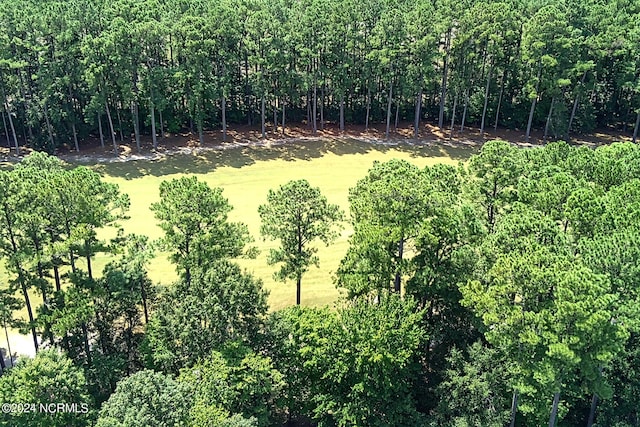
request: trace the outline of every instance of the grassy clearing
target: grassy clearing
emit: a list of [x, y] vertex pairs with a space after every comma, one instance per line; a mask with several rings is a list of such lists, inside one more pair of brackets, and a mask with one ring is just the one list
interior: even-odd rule
[[[473, 149], [403, 145], [392, 147], [356, 141], [328, 141], [289, 143], [271, 148], [259, 147], [239, 147], [193, 155], [172, 155], [156, 161], [144, 160], [98, 164], [90, 166], [103, 175], [106, 181], [117, 183], [122, 191], [131, 197], [130, 219], [123, 223], [126, 232], [144, 234], [153, 239], [160, 237], [161, 232], [149, 208], [151, 203], [159, 199], [158, 188], [161, 181], [188, 175], [195, 175], [213, 187], [222, 187], [224, 195], [234, 208], [229, 219], [246, 223], [261, 253], [255, 260], [239, 259], [239, 263], [247, 270], [263, 280], [265, 288], [270, 291], [269, 302], [272, 311], [295, 304], [295, 285], [273, 281], [272, 275], [276, 267], [267, 265], [266, 259], [269, 249], [278, 243], [260, 239], [258, 206], [266, 202], [267, 192], [293, 179], [305, 178], [314, 186], [318, 186], [330, 202], [338, 204], [348, 213], [348, 189], [364, 176], [375, 161], [385, 161], [395, 158], [405, 159], [420, 167], [441, 163], [456, 164], [467, 159], [473, 153]], [[312, 267], [302, 280], [302, 304], [313, 306], [331, 304], [341, 295], [333, 283], [333, 275], [348, 246], [348, 238], [352, 231], [347, 221], [338, 239], [331, 247], [319, 246], [320, 268]], [[160, 253], [149, 265], [150, 276], [155, 283], [169, 284], [177, 278], [174, 267], [167, 259], [167, 254]], [[98, 256], [93, 263], [94, 271], [99, 273], [109, 259], [105, 256]], [[42, 303], [36, 292], [32, 292], [34, 307]], [[21, 315], [26, 318], [26, 309]]]
[[[348, 190], [367, 173], [374, 161], [385, 161], [395, 158], [405, 159], [421, 167], [438, 163], [455, 163], [466, 160], [472, 151], [468, 149], [403, 145], [390, 147], [357, 141], [348, 142], [331, 140], [325, 141], [292, 143], [271, 148], [257, 147], [246, 147], [207, 152], [199, 156], [175, 155], [156, 161], [135, 161], [96, 165], [95, 169], [103, 174], [105, 180], [116, 183], [131, 197], [130, 218], [124, 225], [126, 231], [144, 234], [156, 239], [161, 233], [149, 208], [150, 204], [158, 199], [158, 187], [161, 181], [194, 174], [213, 187], [222, 187], [234, 210], [230, 214], [231, 220], [245, 222], [256, 240], [254, 244], [262, 251], [256, 260], [238, 260], [242, 266], [263, 280], [270, 293], [269, 303], [272, 309], [278, 309], [295, 303], [295, 288], [292, 283], [275, 282], [272, 277], [275, 266], [268, 266], [266, 260], [269, 249], [278, 243], [262, 240], [259, 236], [258, 206], [266, 201], [267, 192], [293, 179], [305, 178], [314, 186], [318, 186], [331, 203], [339, 204], [348, 214]], [[339, 294], [333, 283], [332, 276], [347, 249], [347, 239], [351, 232], [349, 224], [345, 222], [343, 231], [333, 246], [319, 248], [320, 268], [313, 267], [302, 279], [302, 303], [306, 305], [322, 305], [335, 301]], [[175, 279], [175, 271], [164, 254], [159, 254], [149, 267], [153, 281], [167, 284]], [[97, 260], [101, 265], [106, 260]]]

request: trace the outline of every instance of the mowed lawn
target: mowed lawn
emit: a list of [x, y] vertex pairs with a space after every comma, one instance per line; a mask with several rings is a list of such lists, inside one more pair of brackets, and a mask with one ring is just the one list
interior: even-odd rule
[[[255, 240], [253, 244], [261, 251], [256, 259], [238, 259], [241, 266], [262, 280], [269, 293], [270, 310], [276, 310], [295, 304], [295, 284], [278, 282], [273, 279], [273, 273], [277, 267], [267, 265], [268, 250], [278, 244], [274, 241], [265, 241], [259, 236], [260, 220], [257, 206], [266, 202], [267, 191], [295, 179], [306, 179], [314, 186], [318, 186], [329, 201], [342, 207], [347, 216], [339, 237], [330, 247], [318, 244], [319, 268], [312, 266], [302, 279], [301, 304], [312, 306], [331, 304], [341, 296], [334, 282], [334, 274], [348, 247], [348, 238], [352, 231], [349, 221], [348, 197], [349, 189], [365, 176], [375, 160], [382, 162], [395, 158], [405, 159], [419, 167], [441, 163], [455, 164], [466, 161], [475, 149], [403, 144], [394, 146], [355, 141], [327, 140], [323, 141], [288, 142], [284, 145], [269, 147], [232, 147], [221, 150], [203, 152], [197, 155], [182, 154], [171, 155], [159, 160], [136, 160], [88, 165], [103, 176], [106, 181], [118, 184], [122, 192], [129, 194], [131, 203], [128, 220], [122, 222], [125, 232], [143, 234], [155, 239], [161, 237], [162, 233], [150, 209], [151, 203], [159, 200], [159, 184], [164, 180], [194, 175], [211, 186], [223, 188], [223, 194], [234, 208], [229, 215], [230, 220], [244, 222]], [[167, 253], [158, 253], [149, 266], [149, 274], [154, 282], [169, 285], [177, 278], [175, 267], [167, 260]], [[32, 347], [27, 336], [18, 337], [16, 332], [12, 330], [12, 351], [31, 353], [26, 347]], [[110, 258], [100, 254], [93, 262], [93, 269], [98, 275]], [[38, 293], [31, 290], [33, 308], [42, 303]], [[17, 314], [26, 319], [26, 309]], [[103, 237], [111, 236], [114, 231], [107, 231]]]
[[[264, 203], [269, 189], [275, 189], [290, 180], [307, 179], [311, 185], [319, 187], [329, 201], [342, 207], [348, 216], [348, 191], [358, 180], [364, 177], [374, 161], [385, 161], [395, 158], [405, 159], [420, 167], [437, 163], [456, 164], [467, 159], [473, 150], [456, 148], [402, 145], [393, 147], [356, 141], [348, 142], [331, 140], [291, 143], [274, 147], [238, 147], [206, 152], [199, 155], [173, 155], [157, 161], [134, 161], [105, 164], [94, 166], [107, 181], [117, 183], [122, 191], [131, 197], [130, 219], [123, 223], [126, 232], [145, 234], [154, 239], [162, 235], [149, 206], [160, 198], [158, 188], [161, 181], [193, 174], [211, 186], [223, 188], [223, 194], [233, 207], [229, 220], [244, 222], [255, 240], [253, 244], [261, 251], [256, 260], [240, 259], [239, 263], [250, 272], [263, 280], [265, 288], [270, 291], [269, 304], [273, 311], [295, 303], [295, 284], [274, 281], [272, 275], [277, 266], [269, 266], [266, 261], [269, 250], [278, 244], [274, 241], [264, 241], [259, 234], [260, 222], [258, 206]], [[334, 283], [333, 275], [346, 251], [352, 230], [347, 220], [338, 239], [329, 248], [319, 243], [320, 268], [312, 266], [302, 279], [301, 303], [305, 305], [322, 305], [331, 303], [338, 298], [339, 292]], [[167, 254], [157, 254], [149, 267], [150, 276], [155, 282], [168, 284], [176, 278], [175, 268], [167, 259]], [[106, 260], [96, 260], [101, 266]]]

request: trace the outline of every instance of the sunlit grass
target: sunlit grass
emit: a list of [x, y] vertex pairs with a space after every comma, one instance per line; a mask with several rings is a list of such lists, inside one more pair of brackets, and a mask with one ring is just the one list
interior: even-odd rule
[[[266, 261], [269, 249], [276, 246], [277, 242], [263, 241], [259, 234], [260, 221], [257, 206], [266, 202], [267, 192], [291, 180], [305, 178], [314, 186], [318, 186], [329, 201], [342, 207], [348, 215], [348, 190], [364, 177], [374, 161], [385, 161], [395, 158], [405, 159], [419, 167], [441, 163], [456, 164], [467, 159], [472, 153], [472, 149], [404, 145], [391, 147], [356, 141], [330, 141], [292, 143], [271, 148], [241, 147], [207, 152], [197, 155], [174, 155], [155, 161], [144, 160], [108, 163], [91, 166], [109, 182], [117, 183], [122, 191], [130, 196], [131, 206], [128, 219], [122, 223], [126, 233], [144, 234], [155, 240], [161, 236], [161, 231], [149, 208], [152, 202], [159, 200], [159, 185], [161, 181], [188, 175], [195, 175], [213, 187], [223, 187], [223, 194], [234, 208], [229, 216], [231, 220], [245, 222], [260, 252], [256, 260], [241, 259], [237, 260], [245, 269], [261, 279], [269, 293], [270, 309], [275, 310], [295, 304], [295, 284], [275, 282], [272, 275], [277, 266], [269, 266]], [[312, 306], [331, 304], [341, 295], [333, 281], [333, 276], [348, 247], [348, 237], [352, 231], [347, 221], [339, 237], [330, 247], [319, 246], [320, 268], [311, 267], [302, 280], [301, 304]], [[149, 264], [149, 274], [155, 283], [169, 284], [176, 279], [175, 267], [167, 260], [167, 253], [159, 253]], [[98, 275], [109, 259], [106, 255], [100, 255], [93, 262], [93, 269]], [[36, 292], [32, 292], [34, 307], [41, 303]], [[26, 309], [20, 314], [26, 318]]]

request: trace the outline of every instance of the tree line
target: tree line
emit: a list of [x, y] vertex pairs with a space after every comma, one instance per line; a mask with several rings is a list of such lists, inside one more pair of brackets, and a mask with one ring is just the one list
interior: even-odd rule
[[[16, 412], [2, 414], [1, 425], [88, 426], [260, 426], [287, 425], [432, 426], [447, 425], [520, 426], [537, 425], [636, 426], [639, 419], [637, 401], [640, 359], [638, 350], [640, 170], [640, 149], [632, 143], [618, 143], [593, 149], [560, 142], [525, 150], [503, 141], [490, 141], [465, 165], [434, 165], [421, 169], [401, 159], [375, 164], [349, 192], [351, 234], [349, 247], [336, 272], [335, 283], [346, 292], [334, 308], [294, 306], [270, 313], [261, 281], [239, 267], [235, 260], [257, 254], [245, 224], [228, 221], [231, 206], [219, 190], [191, 176], [161, 182], [160, 201], [150, 207], [164, 234], [158, 241], [121, 232], [120, 222], [126, 218], [129, 198], [86, 167], [71, 168], [44, 153], [32, 153], [10, 170], [0, 171], [0, 244], [8, 280], [0, 294], [0, 314], [3, 327], [16, 326], [33, 337], [37, 352], [35, 359], [22, 359], [16, 367], [1, 365], [0, 398], [3, 402], [68, 402], [88, 405], [88, 414]], [[345, 215], [306, 180], [297, 180], [270, 191], [260, 210], [262, 236], [277, 240], [267, 262], [277, 265], [274, 277], [295, 282], [298, 304], [305, 272], [317, 262], [317, 243], [331, 244]], [[156, 250], [165, 251], [179, 274], [176, 283], [163, 287], [151, 283], [145, 266]], [[100, 275], [91, 266], [97, 253], [112, 254]]]
[[544, 138], [566, 137], [600, 127], [613, 127], [637, 137], [640, 120], [640, 58], [637, 53], [640, 42], [640, 6], [637, 1], [529, 1], [377, 0], [357, 1], [317, 0], [224, 0], [220, 1], [92, 0], [0, 1], [0, 82], [3, 132], [9, 147], [25, 144], [52, 152], [62, 145], [79, 149], [84, 139], [94, 137], [118, 150], [118, 140], [141, 147], [141, 135], [151, 135], [154, 148], [167, 132], [194, 131], [202, 143], [204, 130], [221, 130], [225, 140], [229, 124], [260, 125], [262, 133], [285, 131], [288, 121], [305, 121], [314, 133], [330, 122], [343, 130], [346, 124], [385, 123], [387, 136], [400, 120], [413, 122], [416, 137], [424, 120], [453, 129], [478, 126], [481, 132], [500, 126], [525, 130], [527, 141], [533, 128], [544, 132]]

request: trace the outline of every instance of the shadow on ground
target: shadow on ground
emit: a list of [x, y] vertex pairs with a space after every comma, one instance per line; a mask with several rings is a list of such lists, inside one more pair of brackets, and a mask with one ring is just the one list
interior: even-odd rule
[[219, 149], [197, 150], [192, 154], [171, 154], [156, 160], [145, 159], [97, 164], [94, 168], [102, 174], [129, 179], [133, 179], [148, 175], [155, 176], [162, 176], [180, 173], [193, 174], [206, 174], [220, 167], [230, 167], [239, 168], [259, 162], [274, 160], [296, 161], [316, 159], [330, 153], [337, 155], [353, 155], [364, 154], [375, 151], [384, 153], [393, 150], [408, 153], [413, 157], [446, 157], [462, 161], [466, 160], [479, 148], [475, 146], [451, 146], [440, 144], [425, 144], [402, 141], [387, 143], [339, 139], [326, 139], [322, 140], [292, 141], [270, 147], [261, 145], [247, 146], [229, 145]]

